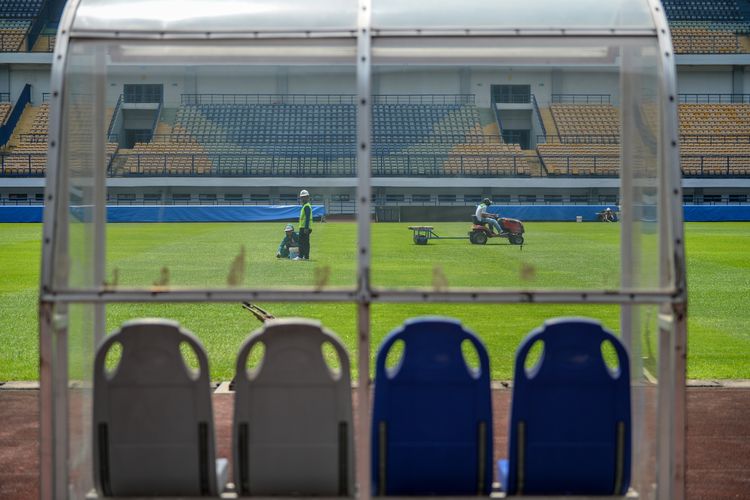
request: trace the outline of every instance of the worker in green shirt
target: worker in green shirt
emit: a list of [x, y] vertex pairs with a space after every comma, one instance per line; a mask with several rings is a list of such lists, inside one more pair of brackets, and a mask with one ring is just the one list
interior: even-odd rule
[[302, 205], [299, 218], [299, 240], [300, 256], [294, 260], [309, 260], [310, 248], [310, 234], [312, 230], [313, 215], [312, 214], [312, 206], [310, 203], [310, 196], [308, 190], [302, 189], [299, 195], [300, 201]]
[[288, 258], [290, 255], [290, 248], [299, 248], [299, 234], [295, 232], [293, 227], [291, 224], [287, 224], [285, 228], [285, 235], [278, 248], [276, 256], [278, 258]]

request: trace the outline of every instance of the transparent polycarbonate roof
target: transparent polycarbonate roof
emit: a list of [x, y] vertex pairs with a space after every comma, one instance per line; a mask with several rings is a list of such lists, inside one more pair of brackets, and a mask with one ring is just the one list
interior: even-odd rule
[[320, 1], [298, 0], [213, 0], [209, 2], [202, 0], [82, 0], [76, 14], [72, 31], [119, 32], [125, 33], [146, 32], [175, 33], [238, 33], [314, 31], [354, 31], [357, 25], [357, 0], [330, 0]]
[[420, 29], [425, 30], [436, 29], [504, 30], [508, 29], [533, 30], [563, 29], [568, 30], [610, 30], [614, 29], [645, 30], [654, 29], [654, 23], [647, 0], [524, 0], [520, 2], [513, 0], [466, 0], [458, 2], [454, 0], [433, 0], [429, 2], [396, 0], [373, 0], [373, 28], [377, 30]]
[[[224, 33], [299, 32], [353, 32], [357, 25], [357, 0], [351, 0], [213, 0], [209, 2], [198, 0], [81, 0], [73, 27], [74, 32], [117, 32], [121, 34], [142, 32], [219, 34]], [[517, 30], [653, 30], [654, 23], [647, 0], [526, 0], [519, 2], [508, 0], [466, 0], [459, 2], [452, 0], [372, 0], [372, 27], [377, 30]]]

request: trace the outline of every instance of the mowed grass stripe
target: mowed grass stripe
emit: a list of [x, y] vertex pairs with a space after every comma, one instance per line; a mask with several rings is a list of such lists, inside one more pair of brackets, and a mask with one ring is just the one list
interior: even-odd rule
[[[277, 260], [274, 255], [285, 225], [280, 223], [185, 223], [177, 224], [113, 224], [108, 227], [108, 277], [116, 267], [120, 286], [150, 285], [162, 278], [162, 267], [168, 267], [170, 286], [206, 285], [224, 286], [234, 259], [244, 245], [246, 286], [351, 285], [355, 280], [356, 226], [352, 223], [316, 224], [312, 237], [312, 263]], [[528, 223], [525, 247], [509, 246], [505, 240], [491, 240], [487, 246], [470, 245], [466, 240], [431, 241], [427, 246], [414, 246], [406, 224], [373, 224], [373, 282], [395, 286], [429, 286], [582, 287], [615, 286], [619, 279], [619, 224]], [[744, 223], [687, 224], [688, 271], [690, 291], [689, 377], [694, 378], [750, 378], [750, 344], [748, 340], [750, 273], [747, 256], [750, 240], [750, 224]], [[522, 338], [546, 319], [557, 316], [583, 315], [598, 318], [611, 330], [619, 330], [619, 315], [617, 306], [402, 304], [375, 304], [372, 309], [373, 351], [388, 332], [410, 317], [435, 314], [456, 317], [479, 334], [489, 347], [493, 379], [510, 379], [515, 349]], [[0, 380], [32, 380], [38, 378], [37, 296], [41, 224], [0, 224], [0, 288], [3, 292], [0, 313]], [[108, 306], [107, 328], [109, 332], [126, 320], [145, 316], [168, 317], [177, 320], [200, 337], [210, 356], [212, 378], [224, 380], [233, 376], [235, 355], [243, 339], [260, 324], [237, 304], [115, 304]], [[260, 304], [276, 315], [317, 318], [341, 336], [351, 353], [356, 371], [356, 311], [352, 304], [294, 304]], [[468, 223], [434, 223], [437, 233], [448, 236], [466, 236]], [[643, 356], [655, 355], [655, 331], [644, 336]], [[74, 337], [75, 359], [85, 359], [84, 346]], [[644, 234], [644, 244], [655, 249], [653, 235]]]
[[[686, 242], [688, 273], [689, 309], [689, 375], [694, 378], [706, 379], [717, 378], [750, 378], [750, 225], [746, 223], [692, 223], [687, 225]], [[700, 359], [700, 363], [692, 363], [695, 358]]]

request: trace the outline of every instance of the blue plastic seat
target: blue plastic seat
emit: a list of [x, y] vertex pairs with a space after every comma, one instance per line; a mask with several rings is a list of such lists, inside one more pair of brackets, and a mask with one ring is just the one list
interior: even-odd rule
[[[374, 494], [381, 495], [483, 495], [490, 492], [492, 477], [492, 419], [489, 360], [485, 347], [476, 335], [463, 327], [460, 322], [448, 318], [426, 317], [409, 320], [385, 339], [377, 353], [372, 428], [372, 473]], [[462, 353], [462, 344], [469, 341], [478, 354], [479, 364], [477, 370], [467, 366]], [[386, 368], [386, 360], [396, 341], [403, 341], [403, 355], [397, 367]]]
[[[499, 464], [501, 485], [507, 494], [543, 495], [548, 494], [604, 495], [624, 495], [629, 487], [631, 463], [631, 423], [629, 363], [627, 353], [619, 340], [596, 321], [580, 318], [562, 318], [545, 322], [544, 326], [532, 332], [522, 343], [517, 352], [509, 427], [509, 461], [501, 460]], [[619, 368], [614, 372], [605, 363], [602, 352], [602, 344], [610, 342], [616, 353]], [[525, 364], [531, 348], [538, 341], [543, 341], [543, 352], [538, 363], [527, 372]]]

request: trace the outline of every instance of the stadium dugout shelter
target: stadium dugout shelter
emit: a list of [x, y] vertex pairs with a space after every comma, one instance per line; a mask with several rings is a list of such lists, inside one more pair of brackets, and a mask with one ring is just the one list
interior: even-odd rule
[[[40, 306], [41, 499], [84, 498], [94, 494], [93, 366], [97, 346], [124, 321], [122, 304], [169, 305], [169, 310], [193, 304], [240, 304], [241, 302], [352, 303], [356, 310], [356, 363], [355, 497], [367, 500], [371, 497], [371, 308], [390, 304], [476, 304], [489, 308], [514, 303], [543, 310], [544, 305], [609, 306], [619, 311], [613, 326], [629, 354], [632, 399], [632, 494], [640, 498], [679, 499], [685, 497], [685, 419], [687, 301], [674, 53], [662, 5], [656, 0], [528, 0], [520, 2], [434, 0], [429, 6], [415, 0], [278, 0], [273, 2], [207, 0], [69, 0], [59, 26], [51, 76], [47, 185], [45, 196]], [[488, 84], [499, 74], [502, 81], [538, 76], [538, 88], [571, 72], [610, 79], [620, 111], [618, 179], [620, 225], [607, 225], [615, 250], [608, 273], [588, 273], [585, 280], [557, 282], [539, 271], [535, 280], [487, 286], [487, 269], [481, 265], [466, 283], [451, 284], [452, 271], [458, 263], [441, 257], [437, 247], [416, 247], [404, 236], [404, 247], [435, 250], [435, 275], [445, 279], [433, 284], [389, 281], [378, 247], [377, 226], [372, 223], [373, 191], [384, 186], [421, 185], [439, 193], [442, 187], [491, 185], [495, 181], [533, 189], [540, 180], [532, 175], [497, 180], [467, 169], [461, 175], [415, 175], [413, 177], [370, 177], [374, 149], [444, 151], [445, 161], [440, 167], [451, 173], [453, 152], [495, 148], [483, 140], [494, 124], [483, 125], [475, 141], [449, 139], [451, 126], [466, 112], [466, 100], [454, 96], [473, 95], [493, 111]], [[253, 272], [266, 264], [252, 264], [244, 278], [239, 270], [247, 257], [240, 247], [260, 234], [257, 225], [239, 225], [229, 253], [207, 251], [203, 240], [181, 246], [149, 231], [126, 258], [116, 251], [130, 247], [106, 217], [108, 192], [119, 180], [107, 176], [107, 125], [123, 82], [158, 85], [161, 93], [155, 102], [121, 102], [131, 120], [152, 124], [153, 112], [174, 103], [192, 118], [179, 123], [189, 134], [200, 128], [226, 137], [233, 133], [226, 120], [272, 110], [332, 117], [335, 110], [356, 115], [356, 138], [339, 145], [352, 150], [358, 171], [351, 181], [356, 189], [356, 239], [322, 274], [295, 272], [295, 283], [274, 285]], [[302, 170], [284, 177], [255, 177], [252, 182], [274, 192], [297, 192], [304, 187], [313, 193], [347, 179], [321, 179]], [[271, 159], [275, 153], [261, 140], [248, 143], [243, 137], [201, 141], [200, 137], [180, 147], [241, 149]], [[428, 114], [429, 130], [410, 142], [373, 135], [373, 127], [391, 127], [399, 136], [398, 124]], [[179, 172], [159, 178], [149, 189], [175, 190], [185, 185]], [[317, 245], [329, 229], [317, 224], [312, 235], [312, 261], [326, 262]], [[270, 139], [276, 151], [284, 150], [294, 130], [295, 122], [281, 124], [290, 133], [279, 133]], [[587, 274], [587, 263], [594, 259], [581, 240], [576, 272]], [[533, 226], [529, 227], [523, 258], [533, 255]], [[477, 333], [487, 339], [507, 325], [489, 325]], [[471, 247], [477, 250], [503, 252], [514, 247]], [[525, 98], [517, 102], [520, 112], [532, 106]], [[335, 149], [325, 150], [321, 155], [335, 159]], [[321, 134], [320, 144], [338, 136]], [[225, 180], [242, 186], [242, 179]]]

